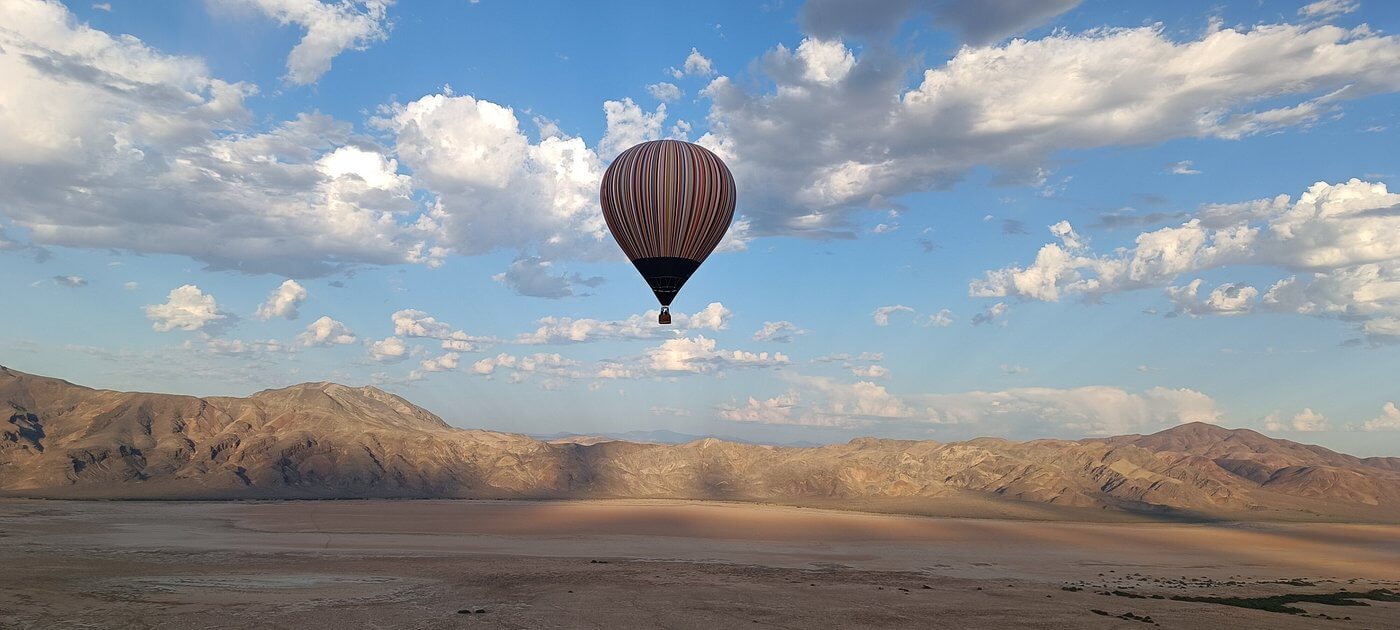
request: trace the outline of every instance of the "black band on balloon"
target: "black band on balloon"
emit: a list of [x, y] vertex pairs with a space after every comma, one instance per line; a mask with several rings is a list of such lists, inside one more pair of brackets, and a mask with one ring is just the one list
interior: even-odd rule
[[676, 257], [652, 257], [638, 259], [631, 261], [651, 287], [662, 306], [669, 306], [677, 293], [700, 265], [699, 261]]

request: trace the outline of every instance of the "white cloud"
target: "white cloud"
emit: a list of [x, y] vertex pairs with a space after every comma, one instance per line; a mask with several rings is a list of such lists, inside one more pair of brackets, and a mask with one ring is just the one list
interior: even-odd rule
[[764, 342], [787, 343], [792, 341], [793, 337], [805, 334], [804, 330], [798, 328], [789, 321], [779, 321], [775, 322], [765, 321], [760, 329], [753, 334], [753, 340]]
[[937, 421], [952, 423], [978, 423], [988, 426], [999, 424], [1072, 431], [1092, 435], [1111, 435], [1128, 433], [1183, 422], [1216, 422], [1221, 414], [1212, 398], [1194, 390], [1156, 387], [1137, 394], [1113, 387], [1091, 386], [1071, 389], [1036, 388], [1020, 388], [997, 392], [985, 392], [917, 397], [912, 400], [931, 409]]
[[[411, 181], [366, 138], [353, 138], [352, 126], [320, 114], [304, 114], [290, 121], [256, 124], [243, 101], [257, 92], [256, 86], [212, 78], [202, 60], [161, 54], [132, 36], [114, 37], [78, 22], [62, 5], [31, 0], [0, 2], [0, 83], [7, 86], [0, 99], [0, 200], [13, 224], [27, 229], [33, 244], [187, 255], [217, 268], [300, 277], [323, 274], [357, 264], [403, 263], [424, 236], [411, 227], [422, 208], [411, 198]], [[373, 155], [382, 173], [369, 179], [327, 171], [323, 159], [341, 150]]]
[[294, 24], [305, 29], [305, 35], [292, 50], [287, 60], [287, 81], [302, 85], [314, 83], [331, 68], [332, 60], [346, 49], [363, 50], [373, 43], [387, 38], [388, 30], [386, 13], [393, 0], [346, 0], [326, 2], [319, 0], [220, 0], [227, 3], [251, 6], [284, 25]]
[[891, 421], [907, 426], [968, 425], [980, 434], [1017, 435], [1114, 435], [1160, 429], [1173, 424], [1196, 421], [1215, 422], [1222, 416], [1213, 398], [1191, 389], [1151, 388], [1138, 394], [1105, 385], [1064, 389], [1034, 387], [946, 394], [897, 395], [870, 381], [844, 383], [827, 378], [787, 374], [785, 378], [793, 384], [792, 390], [774, 399], [752, 399], [746, 404], [721, 407], [721, 417], [737, 421], [853, 427]]
[[578, 362], [564, 357], [556, 353], [540, 353], [518, 356], [505, 353], [501, 353], [493, 357], [488, 357], [475, 362], [472, 367], [473, 372], [480, 375], [493, 375], [499, 370], [511, 370], [510, 382], [520, 382], [526, 379], [529, 375], [542, 374], [551, 379], [571, 379], [582, 378], [586, 375], [574, 369]]
[[1193, 316], [1210, 315], [1238, 315], [1248, 313], [1252, 310], [1259, 293], [1255, 287], [1239, 283], [1224, 283], [1212, 290], [1208, 297], [1203, 300], [1198, 297], [1198, 291], [1203, 281], [1198, 278], [1184, 286], [1170, 286], [1165, 291], [1167, 296], [1174, 306], [1173, 314]]
[[672, 321], [674, 325], [696, 330], [702, 329], [717, 331], [726, 329], [732, 312], [719, 302], [712, 302], [704, 308], [685, 318], [685, 323]]
[[654, 373], [708, 373], [732, 367], [768, 367], [790, 363], [790, 359], [782, 353], [754, 352], [717, 349], [715, 340], [698, 335], [694, 338], [684, 337], [664, 341], [661, 345], [647, 350], [642, 359], [644, 369]]
[[113, 11], [110, 3], [95, 3], [91, 5], [92, 9], [111, 13], [109, 12]]
[[447, 352], [440, 356], [423, 360], [420, 364], [423, 372], [432, 372], [451, 371], [457, 369], [460, 357], [459, 353], [453, 352]]
[[605, 132], [598, 145], [598, 155], [606, 159], [611, 159], [627, 149], [642, 142], [659, 139], [667, 116], [665, 103], [659, 104], [654, 112], [648, 113], [644, 111], [629, 97], [621, 101], [605, 101], [604, 108], [607, 126]]
[[924, 318], [923, 325], [937, 327], [946, 327], [952, 324], [954, 320], [953, 314], [951, 310], [945, 308], [940, 310], [935, 313]]
[[166, 332], [174, 330], [197, 331], [229, 319], [230, 315], [220, 310], [213, 296], [205, 293], [196, 285], [186, 284], [170, 291], [166, 304], [148, 305], [144, 307], [147, 318], [153, 321], [153, 329], [159, 332]]
[[605, 282], [601, 276], [585, 277], [576, 272], [555, 274], [552, 261], [530, 256], [522, 256], [513, 261], [506, 271], [493, 276], [493, 279], [504, 284], [520, 295], [556, 299], [576, 295], [574, 286], [593, 288]]
[[307, 290], [299, 283], [294, 280], [288, 279], [270, 294], [265, 302], [258, 306], [255, 315], [260, 319], [265, 321], [275, 317], [291, 320], [298, 318], [298, 307], [308, 296]]
[[296, 339], [299, 344], [306, 347], [340, 345], [353, 343], [357, 340], [355, 334], [342, 323], [327, 316], [322, 316], [307, 326], [306, 331], [298, 335]]
[[1195, 168], [1192, 160], [1185, 160], [1170, 164], [1169, 166], [1171, 174], [1184, 175], [1193, 175], [1200, 174], [1200, 171]]
[[489, 338], [470, 335], [462, 330], [456, 329], [448, 323], [439, 320], [420, 310], [412, 309], [405, 309], [394, 312], [390, 317], [394, 327], [393, 336], [403, 338], [426, 338], [440, 341], [441, 349], [459, 352], [475, 351], [480, 344], [492, 342]]
[[796, 393], [788, 393], [771, 398], [762, 400], [751, 397], [747, 398], [747, 403], [741, 406], [731, 405], [721, 405], [718, 410], [720, 418], [736, 422], [748, 422], [768, 424], [792, 424], [801, 422], [794, 422], [793, 409], [801, 401]]
[[123, 288], [129, 291], [135, 290], [139, 288], [139, 283], [134, 281], [130, 281], [123, 283]]
[[1385, 431], [1400, 430], [1400, 410], [1394, 402], [1387, 402], [1383, 407], [1380, 415], [1373, 419], [1366, 421], [1362, 428], [1366, 431]]
[[717, 76], [701, 94], [711, 100], [711, 131], [698, 141], [723, 156], [734, 171], [756, 234], [830, 236], [854, 234], [850, 214], [869, 207], [869, 201], [952, 184], [981, 164], [1000, 170], [1002, 182], [1045, 182], [1045, 166], [1061, 151], [1109, 146], [1150, 144], [1177, 138], [1232, 139], [1318, 121], [1347, 100], [1400, 89], [1400, 39], [1365, 27], [1346, 29], [1326, 24], [1271, 24], [1240, 30], [1213, 27], [1197, 39], [1174, 42], [1162, 27], [1100, 28], [1078, 33], [1058, 32], [1038, 40], [1015, 40], [999, 46], [963, 47], [947, 63], [926, 69], [914, 88], [905, 83], [910, 62], [892, 58], [888, 48], [868, 47], [858, 56], [833, 39], [807, 38], [794, 50], [780, 46], [762, 57], [756, 65], [766, 81], [749, 83]]
[[55, 284], [70, 288], [78, 288], [86, 286], [88, 284], [87, 280], [80, 276], [72, 275], [59, 275], [52, 278]]
[[663, 102], [668, 102], [678, 100], [685, 94], [679, 87], [674, 84], [665, 82], [648, 85], [648, 92], [656, 99]]
[[391, 320], [394, 326], [394, 335], [408, 337], [437, 338], [445, 338], [453, 332], [450, 324], [442, 322], [422, 311], [414, 309], [405, 309], [394, 312], [391, 316]]
[[[1371, 337], [1388, 337], [1386, 318], [1400, 316], [1400, 240], [1389, 237], [1400, 229], [1400, 195], [1388, 191], [1385, 185], [1353, 179], [1341, 184], [1315, 183], [1294, 202], [1286, 195], [1240, 203], [1208, 205], [1183, 224], [1140, 234], [1132, 247], [1101, 255], [1088, 250], [1088, 242], [1067, 227], [1057, 234], [1063, 242], [1044, 245], [1031, 265], [992, 270], [970, 284], [969, 294], [976, 297], [1014, 297], [1054, 302], [1067, 295], [1081, 295], [1091, 301], [1104, 294], [1166, 285], [1181, 275], [1235, 265], [1260, 265], [1313, 273], [1281, 279], [1266, 292], [1261, 302], [1265, 309], [1356, 321]], [[1252, 286], [1229, 284], [1216, 289], [1210, 299], [1191, 308], [1209, 312], [1245, 312], [1258, 293]], [[1182, 298], [1195, 299], [1195, 289], [1190, 286], [1170, 290]]]
[[888, 326], [890, 322], [890, 316], [896, 313], [904, 312], [913, 313], [914, 309], [904, 305], [890, 305], [879, 307], [872, 312], [873, 323], [877, 326]]
[[674, 68], [670, 68], [668, 71], [674, 78], [679, 79], [689, 76], [702, 77], [714, 76], [715, 72], [712, 61], [700, 53], [696, 48], [692, 49], [685, 59], [680, 69]]
[[596, 201], [603, 168], [601, 160], [581, 139], [566, 137], [556, 130], [534, 143], [525, 135], [513, 110], [488, 101], [449, 94], [428, 95], [410, 103], [387, 106], [370, 124], [394, 135], [396, 153], [413, 172], [415, 180], [438, 198], [421, 227], [438, 235], [438, 244], [468, 256], [504, 248], [535, 249], [543, 259], [578, 258], [603, 259], [617, 256]]
[[539, 326], [535, 331], [518, 335], [515, 343], [528, 344], [559, 344], [582, 343], [609, 340], [626, 340], [649, 339], [669, 336], [685, 330], [702, 330], [719, 331], [727, 328], [732, 312], [719, 302], [713, 302], [694, 314], [672, 312], [672, 326], [663, 326], [656, 323], [660, 311], [652, 309], [641, 315], [633, 315], [624, 320], [602, 320], [586, 318], [577, 319], [566, 317], [545, 317], [538, 320]]
[[371, 357], [374, 361], [385, 363], [392, 363], [401, 361], [408, 356], [408, 347], [404, 340], [398, 337], [391, 336], [382, 340], [371, 342], [368, 349]]
[[1318, 0], [1302, 7], [1298, 10], [1298, 14], [1305, 17], [1314, 18], [1327, 17], [1354, 12], [1359, 9], [1360, 3], [1356, 0]]
[[1309, 432], [1325, 431], [1329, 429], [1327, 418], [1307, 407], [1294, 416], [1287, 422], [1281, 421], [1276, 413], [1268, 415], [1265, 419], [1265, 428], [1270, 431], [1286, 431]]

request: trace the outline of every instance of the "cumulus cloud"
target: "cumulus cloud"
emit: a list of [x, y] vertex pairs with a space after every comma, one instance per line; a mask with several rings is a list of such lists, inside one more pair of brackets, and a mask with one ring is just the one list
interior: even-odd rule
[[542, 374], [547, 380], [540, 385], [548, 389], [556, 388], [563, 380], [583, 378], [588, 375], [577, 369], [579, 362], [563, 357], [556, 353], [540, 353], [519, 356], [506, 353], [501, 353], [493, 357], [488, 357], [475, 362], [472, 367], [473, 373], [489, 377], [501, 370], [509, 373], [508, 382], [521, 382], [535, 374]]
[[605, 132], [598, 145], [598, 153], [602, 158], [611, 159], [632, 146], [647, 141], [659, 139], [667, 116], [666, 107], [664, 103], [658, 105], [655, 111], [649, 113], [644, 111], [629, 98], [622, 101], [606, 101], [603, 106], [607, 124]]
[[288, 279], [270, 293], [266, 301], [258, 306], [254, 316], [264, 321], [274, 318], [295, 319], [299, 316], [298, 308], [308, 295], [307, 290], [299, 283], [294, 280]]
[[575, 296], [575, 286], [594, 288], [606, 281], [601, 276], [585, 277], [576, 272], [556, 274], [552, 261], [532, 256], [522, 256], [513, 261], [506, 271], [493, 276], [493, 279], [504, 284], [520, 295], [553, 299]]
[[1348, 29], [1326, 24], [1268, 24], [1242, 30], [1213, 27], [1198, 38], [1176, 42], [1159, 26], [1096, 29], [1078, 33], [1058, 32], [1038, 40], [1016, 40], [999, 46], [963, 47], [944, 64], [925, 69], [913, 88], [905, 83], [912, 61], [894, 58], [887, 48], [869, 47], [858, 55], [832, 37], [806, 39], [793, 50], [779, 45], [755, 64], [766, 80], [754, 84], [717, 76], [701, 94], [711, 100], [710, 131], [698, 141], [726, 158], [737, 175], [755, 233], [826, 237], [854, 235], [850, 214], [869, 207], [869, 201], [953, 184], [981, 164], [1001, 171], [1001, 182], [1045, 183], [1045, 165], [1062, 151], [1121, 145], [1140, 145], [1187, 137], [1233, 139], [1313, 122], [1335, 111], [1346, 100], [1400, 89], [1394, 67], [1400, 60], [1400, 39], [1363, 27]]
[[404, 104], [395, 103], [386, 107], [370, 124], [393, 135], [396, 154], [413, 170], [415, 181], [433, 194], [437, 200], [418, 226], [436, 234], [440, 245], [467, 256], [502, 249], [538, 249], [537, 255], [549, 261], [564, 258], [617, 258], [601, 214], [596, 210], [597, 191], [603, 168], [601, 159], [582, 139], [564, 136], [555, 128], [536, 143], [529, 139], [512, 109], [488, 101], [447, 91]]
[[685, 94], [679, 87], [674, 84], [665, 82], [648, 85], [648, 92], [656, 99], [663, 102], [668, 102], [678, 100]]
[[753, 340], [765, 342], [788, 343], [792, 341], [793, 337], [805, 334], [806, 331], [799, 328], [787, 321], [779, 321], [775, 322], [765, 321], [760, 329], [753, 334]]
[[447, 352], [442, 355], [423, 360], [420, 365], [422, 372], [433, 372], [450, 371], [455, 370], [459, 366], [460, 354], [455, 352]]
[[535, 331], [518, 335], [515, 341], [521, 344], [561, 344], [584, 343], [611, 340], [627, 340], [650, 339], [674, 335], [679, 331], [694, 330], [720, 331], [727, 328], [733, 313], [719, 302], [712, 302], [700, 311], [690, 314], [672, 312], [672, 326], [662, 326], [656, 323], [660, 311], [652, 309], [643, 314], [631, 316], [624, 320], [605, 320], [548, 316], [538, 320], [539, 327]]
[[422, 338], [439, 340], [442, 349], [460, 352], [468, 352], [476, 350], [480, 344], [491, 342], [488, 338], [471, 335], [420, 310], [412, 309], [402, 309], [391, 314], [395, 337], [408, 338]]
[[406, 309], [397, 311], [390, 316], [394, 327], [394, 335], [399, 336], [437, 338], [444, 337], [451, 333], [452, 329], [451, 325], [440, 321], [424, 312], [416, 309]]
[[411, 195], [411, 182], [373, 143], [355, 136], [351, 125], [320, 114], [303, 114], [290, 121], [256, 126], [243, 101], [258, 90], [256, 86], [213, 78], [201, 60], [161, 54], [132, 36], [114, 37], [78, 22], [61, 4], [17, 0], [0, 5], [0, 78], [7, 87], [0, 100], [0, 200], [13, 225], [28, 229], [31, 243], [187, 255], [217, 268], [300, 277], [324, 274], [353, 265], [411, 262], [427, 233], [413, 228], [422, 209]]
[[307, 326], [306, 330], [297, 336], [296, 340], [298, 344], [306, 347], [339, 345], [350, 344], [356, 342], [356, 336], [349, 328], [342, 323], [327, 316], [323, 316]]
[[1312, 432], [1325, 431], [1329, 429], [1328, 419], [1310, 408], [1305, 408], [1287, 421], [1282, 420], [1277, 413], [1271, 414], [1265, 418], [1265, 428], [1270, 431], [1285, 432], [1285, 431]]
[[225, 3], [251, 7], [284, 25], [296, 25], [305, 30], [305, 35], [288, 55], [286, 80], [294, 84], [304, 85], [314, 83], [331, 68], [332, 60], [346, 49], [364, 50], [372, 43], [386, 39], [388, 34], [387, 10], [394, 0], [334, 0], [328, 3], [317, 0], [219, 0]]
[[644, 368], [653, 373], [709, 373], [733, 367], [769, 367], [790, 363], [790, 359], [783, 353], [755, 353], [739, 350], [725, 350], [717, 348], [716, 341], [700, 334], [692, 338], [684, 337], [668, 340], [656, 347], [647, 350], [642, 359]]
[[382, 340], [370, 342], [368, 348], [369, 355], [374, 361], [385, 363], [394, 363], [404, 360], [408, 355], [408, 346], [402, 338], [391, 336]]
[[674, 78], [679, 79], [689, 76], [696, 77], [706, 77], [713, 76], [715, 72], [712, 61], [699, 52], [696, 48], [692, 49], [683, 62], [681, 68], [672, 67], [668, 71]]
[[220, 309], [213, 296], [205, 293], [197, 285], [187, 284], [170, 291], [164, 304], [148, 305], [144, 307], [147, 318], [153, 321], [153, 330], [160, 332], [166, 332], [174, 330], [199, 331], [227, 321], [232, 317]]
[[[969, 293], [975, 297], [1011, 297], [1052, 302], [1075, 294], [1093, 302], [1106, 294], [1169, 284], [1180, 276], [1215, 268], [1244, 265], [1270, 266], [1301, 272], [1279, 280], [1259, 300], [1264, 309], [1355, 321], [1363, 332], [1375, 338], [1394, 338], [1386, 323], [1400, 315], [1400, 241], [1391, 236], [1400, 230], [1400, 215], [1391, 211], [1400, 204], [1400, 195], [1388, 191], [1385, 185], [1353, 179], [1336, 185], [1318, 181], [1295, 200], [1286, 195], [1240, 203], [1207, 205], [1185, 223], [1139, 234], [1133, 246], [1102, 255], [1091, 251], [1088, 240], [1077, 234], [1065, 221], [1051, 228], [1060, 242], [1043, 245], [1031, 264], [992, 270], [970, 284]], [[1252, 286], [1229, 284], [1217, 288], [1207, 300], [1194, 302], [1199, 281], [1167, 291], [1174, 301], [1188, 301], [1185, 312], [1239, 313], [1248, 311], [1258, 293]]]
[[1366, 421], [1362, 428], [1366, 431], [1389, 431], [1400, 430], [1400, 410], [1394, 402], [1387, 402], [1383, 407], [1380, 415], [1373, 419]]
[[804, 4], [799, 16], [804, 33], [820, 37], [835, 38], [844, 36], [862, 38], [881, 38], [890, 36], [906, 19], [921, 15], [929, 17], [934, 26], [957, 30], [967, 42], [975, 44], [992, 42], [1032, 29], [1077, 6], [1083, 0], [897, 0], [871, 3], [858, 0], [810, 0]]
[[903, 312], [913, 313], [914, 309], [904, 305], [890, 305], [879, 307], [872, 312], [873, 323], [877, 326], [888, 326], [890, 322], [890, 318], [892, 314]]
[[1238, 315], [1250, 312], [1253, 308], [1259, 292], [1255, 287], [1240, 283], [1223, 283], [1210, 292], [1209, 296], [1203, 299], [1197, 296], [1202, 283], [1202, 279], [1196, 279], [1186, 285], [1169, 287], [1164, 291], [1174, 307], [1171, 315], [1186, 315], [1194, 317], [1204, 315]]

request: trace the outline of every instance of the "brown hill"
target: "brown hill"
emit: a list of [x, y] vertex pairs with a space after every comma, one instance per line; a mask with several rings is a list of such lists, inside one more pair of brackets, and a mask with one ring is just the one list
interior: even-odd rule
[[0, 403], [9, 407], [8, 421], [0, 424], [0, 492], [9, 495], [84, 498], [356, 498], [360, 497], [685, 498], [768, 501], [918, 512], [975, 500], [1205, 517], [1400, 520], [1400, 475], [1395, 458], [1358, 458], [1249, 431], [1192, 423], [1147, 436], [1019, 442], [988, 438], [952, 443], [861, 438], [845, 444], [808, 448], [788, 448], [705, 439], [677, 445], [615, 441], [549, 443], [519, 435], [455, 428], [406, 400], [374, 388], [312, 383], [260, 392], [246, 398], [185, 396], [96, 390], [0, 367]]

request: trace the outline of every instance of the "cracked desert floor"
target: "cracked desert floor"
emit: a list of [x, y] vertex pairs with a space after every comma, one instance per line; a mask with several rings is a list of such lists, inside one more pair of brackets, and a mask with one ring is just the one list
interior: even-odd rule
[[[761, 505], [672, 501], [464, 501], [100, 502], [1, 500], [0, 505], [0, 627], [31, 628], [343, 628], [362, 627], [443, 628], [785, 627], [1126, 628], [1396, 628], [1400, 620], [1400, 526], [1362, 524], [1085, 522], [897, 516]], [[1172, 598], [1236, 598], [1233, 604]], [[1292, 612], [1267, 610], [1282, 600]]]

